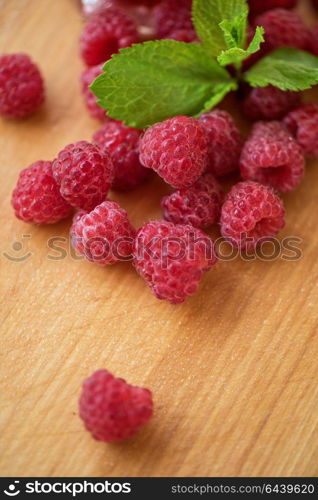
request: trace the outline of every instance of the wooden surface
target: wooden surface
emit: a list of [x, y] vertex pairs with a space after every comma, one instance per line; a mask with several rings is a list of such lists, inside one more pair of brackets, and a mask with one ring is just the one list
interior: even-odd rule
[[[247, 262], [239, 260], [221, 263], [204, 279], [199, 293], [182, 305], [175, 307], [155, 299], [128, 263], [105, 269], [72, 258], [66, 241], [67, 256], [59, 262], [48, 257], [58, 255], [46, 246], [52, 236], [68, 237], [69, 221], [45, 228], [26, 225], [13, 217], [10, 205], [10, 195], [20, 170], [35, 160], [53, 158], [56, 152], [71, 141], [90, 138], [98, 123], [88, 117], [79, 93], [78, 76], [82, 68], [78, 55], [78, 37], [82, 24], [76, 0], [0, 0], [0, 52], [26, 51], [39, 63], [45, 77], [47, 92], [46, 106], [35, 116], [23, 122], [0, 121], [1, 193], [0, 211], [1, 235], [1, 438], [0, 475], [97, 476], [287, 476], [314, 475], [318, 474], [317, 426], [318, 404], [317, 364], [318, 354], [317, 314], [318, 280], [317, 242], [318, 164], [309, 163], [306, 178], [297, 192], [284, 196], [289, 221], [282, 235], [302, 238], [303, 257], [299, 261]], [[98, 368], [106, 368], [135, 384], [148, 387], [154, 392], [155, 417], [136, 437], [122, 444], [110, 445], [95, 442], [84, 429], [78, 416], [77, 403], [82, 379]], [[166, 189], [159, 180], [155, 180], [127, 196], [114, 196], [128, 210], [135, 226], [160, 215], [159, 200]], [[16, 258], [29, 251], [33, 254], [23, 262], [14, 262], [7, 257]]]

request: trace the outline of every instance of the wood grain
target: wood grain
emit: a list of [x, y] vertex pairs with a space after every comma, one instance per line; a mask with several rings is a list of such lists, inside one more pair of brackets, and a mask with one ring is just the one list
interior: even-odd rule
[[[128, 263], [105, 269], [72, 258], [68, 249], [69, 221], [43, 228], [25, 225], [14, 218], [10, 205], [10, 195], [20, 170], [37, 159], [51, 159], [60, 148], [71, 141], [90, 138], [99, 125], [89, 118], [79, 93], [78, 76], [82, 68], [77, 52], [82, 22], [76, 0], [0, 0], [0, 52], [27, 51], [39, 63], [46, 79], [47, 97], [45, 107], [35, 116], [20, 123], [0, 120], [1, 186], [1, 332], [1, 446], [0, 469], [2, 475], [41, 476], [308, 476], [318, 474], [317, 424], [318, 404], [317, 363], [318, 355], [317, 315], [318, 279], [317, 243], [318, 163], [309, 162], [305, 179], [298, 191], [284, 197], [289, 221], [281, 237], [296, 236], [302, 239], [302, 258], [294, 263], [282, 260], [246, 262], [239, 259], [221, 263], [204, 279], [199, 293], [182, 305], [174, 307], [156, 300]], [[149, 387], [154, 393], [156, 408], [155, 417], [136, 437], [125, 443], [110, 446], [95, 442], [84, 429], [77, 413], [77, 400], [82, 379], [95, 370], [104, 367], [133, 383]], [[159, 180], [155, 180], [127, 196], [115, 196], [129, 211], [132, 221], [137, 225], [160, 216], [159, 201], [166, 188]], [[66, 258], [52, 261], [58, 254], [46, 246], [53, 236], [65, 237]], [[22, 263], [11, 261], [29, 251], [33, 254]], [[13, 242], [23, 242], [23, 250], [13, 249]], [[309, 13], [304, 2], [300, 8]]]

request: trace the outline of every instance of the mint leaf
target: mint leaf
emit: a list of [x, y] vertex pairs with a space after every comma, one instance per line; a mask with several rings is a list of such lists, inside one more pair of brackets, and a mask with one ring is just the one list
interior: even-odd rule
[[252, 54], [256, 52], [260, 49], [260, 44], [265, 41], [263, 35], [265, 30], [261, 27], [257, 27], [254, 36], [247, 49], [243, 49], [238, 47], [229, 48], [229, 49], [221, 52], [217, 59], [221, 66], [225, 66], [230, 64], [234, 64], [239, 65], [242, 61], [246, 59]]
[[110, 117], [125, 121], [127, 125], [138, 128], [143, 128], [172, 116], [183, 114], [188, 115], [194, 115], [207, 110], [218, 103], [229, 91], [237, 88], [237, 84], [225, 69], [221, 68], [200, 43], [185, 43], [172, 40], [148, 41], [123, 49], [106, 62], [103, 68], [104, 72], [92, 83], [91, 88], [99, 100], [98, 103], [107, 110]]
[[307, 52], [290, 48], [280, 48], [266, 56], [253, 66], [250, 70], [245, 73], [244, 78], [252, 87], [264, 87], [270, 84], [284, 90], [298, 91], [307, 89], [318, 83], [318, 58], [312, 55]]
[[194, 27], [200, 39], [203, 43], [210, 51], [212, 56], [217, 56], [224, 50], [235, 47], [244, 48], [247, 24], [248, 10], [248, 5], [246, 0], [194, 0], [192, 10]]

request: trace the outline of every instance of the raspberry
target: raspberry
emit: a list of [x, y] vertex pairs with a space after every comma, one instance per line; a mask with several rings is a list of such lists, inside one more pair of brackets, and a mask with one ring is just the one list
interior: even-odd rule
[[200, 280], [204, 272], [209, 270], [217, 261], [214, 251], [214, 246], [212, 241], [206, 234], [190, 225], [175, 225], [171, 222], [161, 221], [153, 221], [143, 226], [138, 232], [135, 240], [134, 251], [134, 264], [137, 271], [144, 279], [158, 299], [166, 300], [173, 304], [181, 303], [189, 296], [195, 293], [199, 285]]
[[21, 53], [0, 56], [0, 115], [11, 118], [23, 118], [28, 116], [35, 112], [41, 105], [44, 101], [44, 87], [42, 77], [38, 68], [31, 60], [28, 55]]
[[117, 53], [122, 48], [129, 46], [133, 43], [137, 42], [137, 30], [134, 21], [125, 14], [122, 10], [113, 7], [103, 10], [101, 13], [93, 15], [88, 19], [80, 38], [80, 49], [82, 57], [85, 63], [90, 66], [99, 64], [110, 58], [112, 54]]
[[273, 238], [285, 226], [285, 210], [282, 202], [274, 193], [271, 188], [267, 187], [255, 182], [248, 181], [246, 182], [241, 182], [233, 186], [227, 196], [221, 212], [221, 230], [222, 236], [228, 240], [235, 246], [243, 250], [250, 250], [255, 248], [265, 238]]
[[108, 193], [113, 177], [114, 166], [111, 159], [107, 152], [103, 152], [96, 146], [85, 141], [81, 141], [67, 146], [58, 154], [52, 165], [54, 178], [60, 189], [60, 193], [69, 204], [76, 208], [90, 211], [105, 199]]
[[254, 125], [250, 136], [243, 148], [240, 161], [241, 174], [243, 179], [256, 181], [271, 186], [276, 190], [282, 192], [288, 192], [296, 188], [302, 180], [304, 173], [305, 161], [300, 147], [285, 127], [279, 122], [259, 122]]
[[126, 439], [135, 434], [142, 426], [148, 422], [153, 413], [153, 404], [151, 392], [147, 389], [130, 385], [124, 380], [120, 378], [115, 378], [112, 374], [105, 370], [98, 370], [84, 381], [79, 403], [80, 416], [84, 423], [87, 430], [91, 432], [93, 437], [97, 440], [104, 441], [109, 443]]
[[250, 8], [250, 12], [251, 16], [254, 16], [262, 13], [268, 10], [271, 10], [277, 8], [290, 9], [296, 6], [298, 0], [249, 0]]
[[174, 32], [181, 30], [193, 30], [193, 26], [191, 18], [191, 10], [192, 0], [163, 0], [154, 8], [153, 13], [154, 21], [156, 28], [158, 38], [165, 38]]
[[72, 213], [72, 209], [62, 197], [54, 180], [52, 170], [52, 163], [49, 161], [38, 161], [21, 171], [15, 188], [12, 195], [12, 205], [15, 211], [16, 217], [26, 222], [41, 224], [53, 224], [68, 216]]
[[297, 13], [285, 9], [277, 8], [266, 12], [255, 19], [255, 26], [262, 26], [265, 30], [265, 43], [261, 45], [263, 51], [268, 52], [274, 49], [284, 46], [291, 47], [304, 50], [308, 49], [310, 37], [309, 31], [300, 17]]
[[242, 137], [231, 115], [225, 111], [219, 110], [215, 110], [204, 114], [200, 116], [199, 120], [205, 128], [208, 134], [208, 142], [209, 146], [208, 155], [208, 171], [219, 177], [238, 169], [239, 163], [239, 158], [243, 143]]
[[288, 114], [284, 119], [284, 123], [288, 128], [302, 148], [305, 154], [309, 156], [318, 156], [318, 103], [308, 103], [301, 106]]
[[78, 252], [91, 262], [97, 263], [103, 266], [113, 264], [119, 261], [129, 260], [132, 256], [132, 248], [135, 235], [135, 230], [130, 223], [128, 219], [127, 212], [116, 202], [108, 200], [102, 203], [89, 213], [82, 211], [75, 215], [71, 231], [71, 238], [73, 246]]
[[[314, 55], [318, 56], [318, 25], [317, 25], [313, 27], [311, 34], [309, 47], [310, 53], [311, 51]], [[317, 5], [318, 7], [318, 2]]]
[[199, 42], [199, 40], [194, 29], [178, 29], [180, 30], [173, 31], [167, 35], [167, 39], [172, 39], [178, 41], [189, 43], [194, 42]]
[[165, 219], [176, 224], [190, 224], [198, 228], [204, 228], [214, 224], [218, 220], [223, 200], [223, 190], [218, 182], [212, 174], [208, 173], [203, 176], [192, 186], [186, 189], [178, 190], [163, 198], [161, 203]]
[[118, 121], [110, 120], [99, 130], [94, 134], [93, 141], [99, 146], [101, 150], [109, 153], [112, 159], [114, 167], [114, 179], [112, 185], [113, 190], [126, 191], [133, 189], [142, 183], [151, 174], [150, 170], [145, 168], [140, 164], [139, 157], [139, 141], [142, 131], [128, 127]]
[[283, 118], [288, 112], [296, 107], [300, 104], [300, 92], [283, 91], [273, 86], [270, 85], [266, 87], [252, 88], [243, 103], [243, 112], [250, 120], [275, 120]]
[[203, 126], [194, 118], [183, 116], [178, 116], [156, 124], [148, 128], [140, 142], [140, 160], [143, 165], [156, 171], [167, 183], [176, 188], [183, 188], [188, 187], [195, 183], [204, 171], [207, 165], [207, 153], [208, 149], [206, 132]]
[[80, 80], [82, 93], [88, 110], [92, 117], [98, 119], [102, 121], [106, 121], [106, 112], [103, 108], [98, 105], [96, 101], [96, 97], [88, 86], [102, 73], [102, 64], [94, 66], [88, 68], [83, 71]]

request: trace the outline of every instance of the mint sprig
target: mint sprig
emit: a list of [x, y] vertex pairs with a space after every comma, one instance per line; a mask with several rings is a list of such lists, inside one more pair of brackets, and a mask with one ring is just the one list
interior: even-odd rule
[[[98, 103], [107, 110], [110, 117], [124, 121], [127, 125], [138, 128], [143, 128], [172, 116], [181, 115], [195, 116], [212, 108], [221, 101], [228, 92], [237, 89], [242, 80], [255, 87], [263, 87], [271, 84], [283, 90], [304, 90], [318, 83], [318, 58], [306, 52], [294, 49], [282, 48], [267, 55], [246, 72], [242, 74], [242, 62], [252, 54], [258, 51], [263, 40], [264, 29], [257, 26], [253, 40], [246, 49], [246, 36], [248, 17], [248, 5], [246, 0], [193, 0], [193, 23], [201, 43], [186, 43], [169, 40], [157, 40], [134, 45], [121, 51], [105, 63], [102, 74], [93, 83], [90, 87], [98, 98]], [[223, 67], [232, 64], [237, 71], [236, 79]]]

